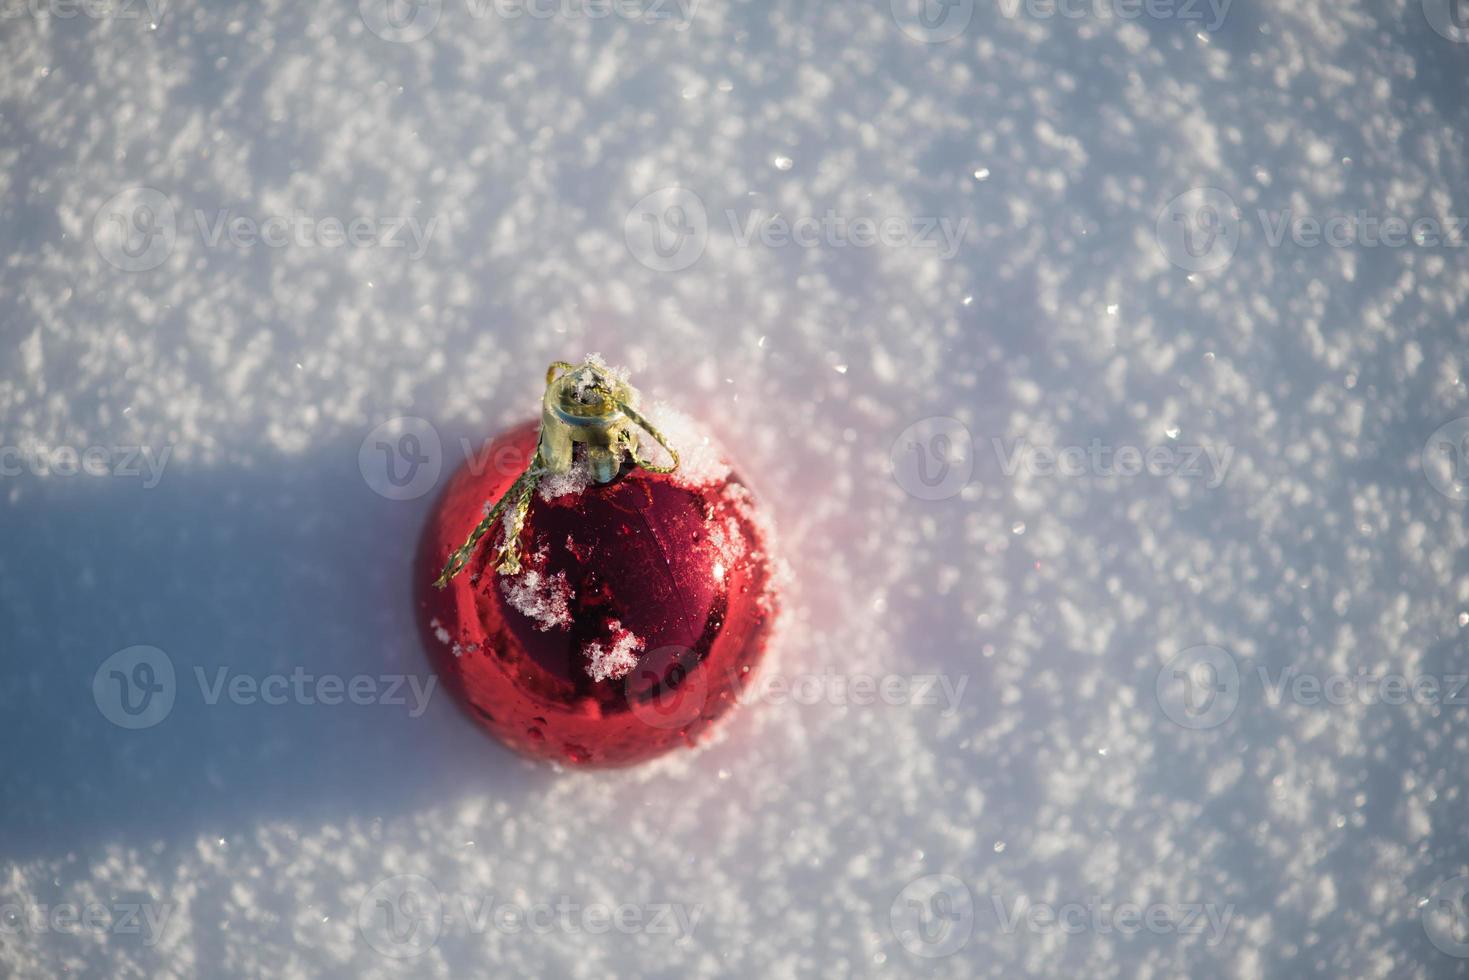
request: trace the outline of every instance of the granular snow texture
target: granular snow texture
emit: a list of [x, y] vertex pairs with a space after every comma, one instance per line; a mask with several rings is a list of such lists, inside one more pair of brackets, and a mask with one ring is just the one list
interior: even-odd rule
[[[1434, 977], [1469, 975], [1469, 686], [1465, 451], [1466, 364], [1469, 259], [1455, 214], [1468, 214], [1469, 47], [1436, 0], [1297, 0], [1159, 5], [996, 3], [843, 2], [646, 0], [617, 7], [452, 0], [221, 4], [9, 0], [0, 23], [0, 604], [0, 975], [24, 977], [742, 976]], [[769, 509], [791, 569], [775, 661], [715, 744], [627, 771], [588, 774], [534, 766], [480, 735], [430, 679], [411, 614], [411, 556], [436, 489], [495, 432], [537, 413], [546, 365], [592, 350], [627, 368], [648, 404], [666, 401], [706, 427]]]

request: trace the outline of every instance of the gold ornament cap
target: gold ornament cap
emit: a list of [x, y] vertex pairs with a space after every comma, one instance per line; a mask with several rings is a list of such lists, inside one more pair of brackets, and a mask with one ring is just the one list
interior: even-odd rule
[[[619, 474], [625, 461], [654, 473], [670, 473], [678, 467], [678, 455], [661, 433], [636, 410], [637, 391], [593, 354], [580, 365], [555, 361], [547, 371], [538, 446], [528, 466], [475, 527], [464, 544], [450, 555], [436, 585], [443, 589], [465, 565], [484, 535], [504, 513], [504, 540], [496, 567], [503, 574], [517, 574], [520, 570], [520, 536], [533, 493], [542, 476], [567, 472], [573, 467], [575, 444], [583, 443], [589, 472], [596, 483], [607, 484]], [[670, 465], [657, 464], [640, 456], [638, 430], [646, 432], [669, 454]]]
[[557, 375], [558, 368], [571, 366], [560, 361], [549, 370], [543, 401], [539, 453], [546, 472], [563, 473], [571, 469], [575, 443], [585, 444], [587, 462], [593, 479], [600, 484], [610, 482], [622, 467], [624, 447], [636, 438], [631, 421], [621, 407], [635, 401], [636, 392], [624, 381], [589, 362]]

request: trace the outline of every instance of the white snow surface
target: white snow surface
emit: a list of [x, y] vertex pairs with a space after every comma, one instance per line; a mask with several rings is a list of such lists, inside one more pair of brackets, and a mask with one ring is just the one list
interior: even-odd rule
[[[1239, 0], [1216, 33], [1171, 20], [1009, 15], [985, 3], [950, 41], [915, 41], [882, 2], [699, 2], [685, 20], [496, 15], [484, 4], [431, 0], [432, 31], [385, 41], [373, 3], [174, 3], [159, 16], [56, 16], [48, 3], [8, 4], [0, 32], [0, 648], [0, 975], [22, 977], [900, 977], [1437, 977], [1469, 974], [1442, 889], [1469, 871], [1469, 720], [1462, 704], [1274, 703], [1261, 677], [1465, 673], [1467, 502], [1438, 489], [1421, 452], [1464, 407], [1469, 257], [1461, 248], [1269, 245], [1255, 209], [1435, 217], [1468, 214], [1469, 48], [1434, 31], [1419, 0]], [[622, 772], [580, 773], [522, 762], [482, 735], [430, 681], [413, 618], [413, 549], [436, 490], [484, 437], [537, 413], [545, 366], [593, 349], [630, 368], [637, 388], [705, 425], [770, 511], [792, 570], [768, 682], [711, 746]], [[1227, 477], [1056, 475], [1005, 463], [1018, 439], [1033, 447], [1230, 447]], [[1219, 188], [1249, 216], [1231, 262], [1193, 274], [1170, 261], [1155, 229], [1167, 202], [1193, 188]], [[958, 249], [742, 240], [752, 222], [820, 217], [967, 221]], [[330, 246], [302, 231], [277, 247], [217, 236], [220, 212], [239, 218], [438, 219], [422, 248]], [[1198, 730], [1175, 723], [1158, 692], [1177, 656], [1203, 644], [1225, 650], [1241, 675], [1227, 719]], [[709, 226], [703, 254], [674, 270], [631, 247], [643, 198], [668, 187], [696, 194]], [[895, 474], [891, 456], [939, 444], [900, 435], [934, 416], [958, 420], [946, 459], [974, 469], [951, 493]], [[531, 931], [514, 914], [560, 903], [682, 911], [688, 930], [602, 929], [569, 915]], [[173, 209], [166, 255], [118, 252], [109, 222], [122, 193]], [[1108, 929], [1093, 914], [1122, 904], [1228, 913], [1224, 933]], [[130, 681], [170, 688], [172, 709], [149, 728], [99, 706]], [[58, 447], [102, 447], [110, 477], [27, 464]], [[399, 494], [367, 474], [395, 448], [434, 478]], [[161, 650], [172, 675], [115, 669], [103, 661], [138, 644]], [[1075, 932], [1010, 919], [1011, 909], [1081, 905]], [[402, 415], [426, 420], [421, 439], [377, 441], [373, 429]], [[127, 474], [130, 446], [168, 454], [157, 481]], [[329, 697], [327, 678], [373, 684], [371, 704]], [[130, 904], [153, 912], [158, 931], [118, 926]], [[126, 212], [128, 235], [170, 218], [156, 209]], [[54, 911], [96, 905], [109, 917], [84, 926]], [[858, 679], [889, 682], [886, 695], [855, 703]], [[406, 937], [373, 926], [388, 913], [419, 930]]]

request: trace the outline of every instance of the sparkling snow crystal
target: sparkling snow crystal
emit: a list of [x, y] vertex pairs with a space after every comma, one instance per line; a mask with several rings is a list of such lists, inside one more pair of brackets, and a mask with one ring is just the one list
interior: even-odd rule
[[583, 651], [588, 661], [586, 671], [595, 681], [614, 680], [623, 678], [636, 666], [639, 654], [645, 647], [644, 641], [622, 626], [621, 621], [613, 620], [608, 623], [612, 639], [609, 646], [597, 641], [586, 644]]
[[520, 573], [501, 577], [502, 592], [514, 608], [537, 623], [540, 630], [544, 631], [571, 624], [570, 606], [571, 588], [563, 571], [550, 576], [527, 564]]

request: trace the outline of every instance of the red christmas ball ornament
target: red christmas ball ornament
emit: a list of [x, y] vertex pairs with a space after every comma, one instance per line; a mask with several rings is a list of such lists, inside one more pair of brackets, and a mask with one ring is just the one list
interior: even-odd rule
[[[417, 563], [419, 621], [434, 669], [476, 721], [510, 747], [528, 756], [581, 766], [610, 767], [635, 763], [694, 742], [733, 707], [761, 660], [777, 609], [767, 535], [751, 494], [721, 455], [673, 412], [642, 416], [635, 389], [594, 355], [578, 366], [560, 361], [549, 369], [540, 423], [528, 422], [500, 435], [479, 458], [489, 465], [466, 464], [451, 478], [424, 531]], [[644, 437], [662, 448], [645, 454]]]

